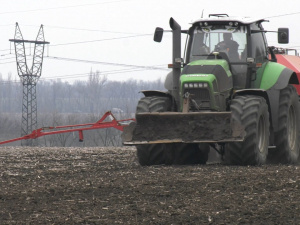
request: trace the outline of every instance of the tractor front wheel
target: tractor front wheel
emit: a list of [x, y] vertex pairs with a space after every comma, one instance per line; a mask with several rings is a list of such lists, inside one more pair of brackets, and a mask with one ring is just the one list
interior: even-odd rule
[[228, 159], [229, 163], [233, 164], [242, 165], [260, 165], [265, 163], [268, 152], [269, 138], [269, 115], [268, 106], [265, 99], [262, 97], [250, 95], [244, 96], [238, 96], [233, 99], [230, 107], [232, 112], [232, 118], [233, 122], [239, 123], [245, 128], [246, 134], [245, 138], [243, 142], [235, 142], [227, 144], [225, 151], [225, 155]]
[[[165, 150], [171, 144], [147, 144], [145, 145], [138, 145], [136, 146], [137, 150], [137, 155], [140, 165], [145, 166], [164, 164], [166, 163]], [[145, 97], [141, 99], [138, 103], [136, 113], [149, 112], [163, 112], [170, 111], [171, 109], [171, 102], [170, 98], [166, 97], [161, 97], [153, 96], [151, 97]]]

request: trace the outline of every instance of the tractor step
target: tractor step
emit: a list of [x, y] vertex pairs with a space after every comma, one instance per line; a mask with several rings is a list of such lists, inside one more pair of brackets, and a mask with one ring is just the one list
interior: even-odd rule
[[150, 144], [161, 143], [172, 143], [176, 142], [191, 143], [199, 143], [203, 142], [208, 143], [234, 142], [243, 141], [245, 134], [244, 128], [240, 125], [232, 122], [231, 117], [231, 112], [190, 112], [186, 113], [174, 112], [156, 112], [152, 113], [140, 113], [136, 114], [136, 122], [131, 123], [129, 126], [125, 127], [122, 136], [124, 145]]

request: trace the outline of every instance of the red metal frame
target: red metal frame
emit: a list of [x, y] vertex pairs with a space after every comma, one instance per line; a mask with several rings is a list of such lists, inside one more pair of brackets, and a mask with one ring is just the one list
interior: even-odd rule
[[[291, 55], [276, 54], [277, 62], [281, 64], [294, 71], [296, 74], [298, 78], [299, 81], [300, 79], [300, 58], [299, 56]], [[298, 95], [300, 95], [300, 85], [298, 84], [294, 84], [295, 87], [297, 91]]]
[[[83, 141], [83, 131], [86, 130], [100, 129], [107, 128], [114, 128], [123, 131], [124, 126], [128, 126], [130, 121], [135, 121], [135, 119], [131, 119], [117, 120], [116, 119], [113, 114], [109, 111], [104, 114], [100, 120], [95, 123], [82, 124], [72, 125], [61, 126], [49, 127], [45, 127], [35, 130], [30, 134], [17, 138], [4, 141], [0, 142], [0, 145], [21, 140], [30, 139], [35, 139], [43, 136], [57, 134], [62, 133], [75, 132], [79, 131], [79, 141]], [[69, 128], [71, 129], [59, 130], [45, 132], [45, 130], [61, 129], [65, 129], [63, 128]], [[105, 122], [103, 121], [108, 118], [111, 120], [109, 122]], [[76, 128], [76, 127], [80, 127], [81, 128]]]

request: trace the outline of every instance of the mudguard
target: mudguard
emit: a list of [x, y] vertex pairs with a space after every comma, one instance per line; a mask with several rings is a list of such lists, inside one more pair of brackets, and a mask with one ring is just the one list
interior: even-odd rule
[[262, 79], [260, 84], [260, 88], [264, 90], [274, 89], [279, 90], [284, 88], [289, 84], [299, 84], [299, 83], [298, 79], [294, 71], [278, 63], [270, 62], [268, 62], [264, 70]]
[[156, 90], [143, 90], [139, 92], [142, 93], [143, 93], [145, 97], [157, 96], [164, 97], [168, 97], [172, 98], [171, 94], [170, 93]]

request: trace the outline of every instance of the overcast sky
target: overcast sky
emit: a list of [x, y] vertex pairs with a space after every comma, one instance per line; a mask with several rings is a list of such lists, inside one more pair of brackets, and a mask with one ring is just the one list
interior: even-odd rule
[[[296, 0], [281, 1], [277, 0], [211, 0], [207, 1], [195, 0], [102, 0], [0, 0], [1, 5], [0, 12], [0, 72], [5, 80], [10, 72], [13, 78], [18, 77], [15, 60], [13, 43], [10, 50], [10, 43], [8, 39], [14, 38], [15, 22], [19, 23], [24, 39], [29, 40], [35, 40], [40, 24], [44, 25], [45, 40], [51, 43], [45, 50], [43, 69], [41, 79], [55, 79], [60, 78], [64, 81], [72, 82], [76, 79], [86, 80], [90, 71], [99, 71], [109, 79], [116, 80], [135, 79], [150, 80], [163, 79], [167, 73], [167, 64], [171, 62], [171, 34], [165, 34], [162, 44], [153, 42], [153, 33], [156, 26], [169, 29], [168, 21], [171, 16], [179, 23], [183, 29], [188, 28], [190, 23], [200, 17], [204, 9], [204, 17], [211, 13], [226, 13], [232, 16], [244, 16], [266, 18], [271, 21], [264, 24], [265, 29], [275, 30], [279, 27], [290, 27], [290, 43], [282, 47], [295, 47], [300, 49], [300, 1]], [[278, 46], [276, 33], [267, 34], [269, 45]], [[26, 45], [27, 60], [31, 61], [30, 46]], [[77, 59], [82, 61], [73, 61]]]

